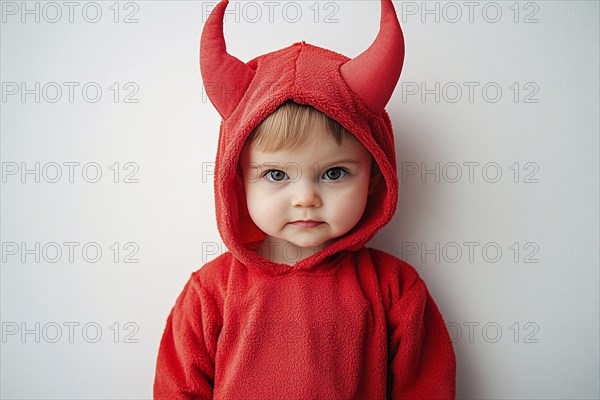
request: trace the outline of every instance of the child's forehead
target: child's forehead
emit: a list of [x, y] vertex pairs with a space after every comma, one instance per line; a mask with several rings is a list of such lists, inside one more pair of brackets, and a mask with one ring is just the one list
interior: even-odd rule
[[318, 160], [323, 162], [337, 160], [349, 160], [367, 157], [371, 155], [369, 151], [356, 139], [354, 140], [343, 138], [340, 145], [329, 134], [314, 140], [310, 140], [293, 149], [284, 149], [273, 152], [265, 151], [261, 150], [255, 142], [249, 142], [245, 144], [240, 155], [239, 162], [244, 164], [269, 162], [280, 163], [292, 162], [298, 160]]

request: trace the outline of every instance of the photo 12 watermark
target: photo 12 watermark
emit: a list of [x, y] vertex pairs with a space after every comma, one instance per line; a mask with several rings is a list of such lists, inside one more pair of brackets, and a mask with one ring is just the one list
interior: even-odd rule
[[1, 95], [2, 103], [62, 103], [98, 103], [102, 100], [108, 102], [130, 104], [138, 104], [140, 100], [136, 97], [140, 89], [136, 82], [112, 82], [109, 84], [105, 84], [93, 81], [81, 82], [72, 81], [66, 82], [27, 82], [3, 81], [1, 87]]
[[140, 249], [139, 243], [133, 241], [123, 242], [101, 243], [93, 241], [85, 242], [72, 241], [64, 242], [51, 241], [45, 242], [25, 242], [3, 241], [1, 245], [2, 257], [2, 263], [6, 266], [10, 264], [47, 264], [66, 263], [73, 264], [78, 263], [95, 264], [101, 261], [111, 262], [115, 264], [128, 264], [141, 262], [138, 258]]
[[105, 181], [113, 183], [125, 183], [130, 184], [139, 182], [138, 174], [140, 170], [139, 164], [135, 162], [113, 162], [110, 164], [93, 161], [82, 162], [80, 161], [66, 161], [58, 162], [54, 161], [44, 162], [24, 162], [7, 161], [1, 163], [1, 171], [2, 183], [12, 184], [13, 183], [30, 184], [37, 183], [88, 183], [93, 184]]
[[81, 23], [96, 24], [102, 21], [108, 21], [114, 23], [137, 24], [139, 20], [140, 2], [102, 1], [96, 2], [64, 1], [60, 2], [50, 1], [1, 1], [0, 6], [2, 24], [40, 24]]
[[509, 325], [503, 324], [493, 321], [482, 322], [476, 321], [461, 322], [463, 323], [453, 322], [447, 322], [446, 326], [453, 344], [463, 341], [470, 343], [478, 343], [476, 342], [490, 343], [509, 342], [521, 344], [536, 344], [540, 343], [540, 339], [538, 335], [540, 331], [539, 323], [530, 321], [524, 322], [514, 322]]
[[509, 182], [517, 184], [536, 184], [540, 182], [540, 165], [534, 161], [516, 161], [509, 163], [502, 163], [494, 161], [467, 161], [429, 162], [421, 162], [405, 161], [400, 164], [400, 179], [402, 183], [412, 182], [427, 183], [490, 183]]
[[[224, 23], [231, 21], [235, 23], [271, 23], [282, 22], [295, 24], [301, 22], [323, 23], [328, 24], [339, 23], [340, 4], [345, 2], [332, 1], [231, 1], [224, 13]], [[204, 23], [218, 2], [202, 2], [202, 19]]]
[[93, 321], [80, 322], [70, 321], [58, 322], [54, 321], [42, 322], [38, 321], [32, 322], [28, 322], [2, 321], [2, 343], [19, 343], [23, 344], [30, 343], [84, 343], [93, 344], [101, 342], [107, 342], [129, 344], [134, 344], [141, 343], [137, 335], [140, 329], [138, 323], [134, 322], [113, 322], [109, 325]]
[[502, 100], [514, 103], [525, 104], [536, 104], [540, 102], [538, 95], [540, 91], [540, 87], [538, 83], [533, 81], [522, 82], [514, 81], [509, 84], [492, 81], [482, 82], [477, 81], [449, 82], [418, 82], [402, 81], [400, 87], [402, 102], [405, 103], [419, 101], [423, 103], [433, 102], [438, 103], [500, 103]]
[[454, 264], [459, 263], [479, 264], [482, 263], [495, 264], [503, 260], [509, 260], [516, 264], [536, 264], [540, 262], [540, 245], [534, 241], [518, 242], [518, 241], [502, 244], [495, 241], [479, 242], [481, 241], [471, 241], [457, 242], [453, 241], [445, 242], [424, 242], [402, 241], [397, 247], [400, 251], [400, 257], [413, 262], [418, 262], [431, 264], [448, 263]]
[[521, 1], [432, 1], [400, 1], [400, 6], [396, 8], [402, 23], [439, 23], [451, 24], [466, 23], [470, 24], [479, 23], [495, 24], [506, 21], [516, 24], [539, 24], [540, 3], [529, 1], [525, 2]]

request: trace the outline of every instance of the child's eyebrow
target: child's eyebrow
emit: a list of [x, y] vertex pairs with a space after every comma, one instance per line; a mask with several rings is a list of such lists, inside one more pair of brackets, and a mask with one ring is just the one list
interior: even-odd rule
[[[295, 165], [294, 162], [283, 163], [275, 162], [267, 162], [259, 164], [254, 163], [250, 163], [249, 168], [252, 169], [256, 169], [265, 167], [270, 168], [279, 168], [284, 167], [288, 165]], [[343, 159], [345, 160], [340, 160], [323, 164], [323, 168], [327, 168], [332, 165], [341, 164], [360, 164], [360, 162], [356, 160], [352, 159]]]
[[248, 167], [248, 168], [252, 169], [256, 169], [266, 167], [273, 168], [283, 166], [281, 163], [275, 162], [269, 162], [258, 164], [254, 162], [251, 162]]
[[356, 160], [352, 159], [343, 159], [345, 160], [340, 160], [323, 164], [323, 168], [326, 168], [332, 165], [339, 164], [360, 164], [360, 162]]

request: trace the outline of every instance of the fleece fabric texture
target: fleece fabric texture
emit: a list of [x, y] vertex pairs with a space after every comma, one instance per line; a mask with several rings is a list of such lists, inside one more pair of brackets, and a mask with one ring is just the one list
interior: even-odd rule
[[[396, 208], [398, 186], [393, 132], [390, 119], [384, 108], [398, 80], [404, 55], [404, 42], [391, 0], [382, 0], [381, 32], [368, 50], [352, 60], [338, 53], [302, 42], [255, 58], [245, 63], [226, 53], [222, 23], [227, 0], [222, 0], [209, 16], [202, 34], [200, 61], [203, 81], [211, 101], [222, 117], [218, 144], [214, 182], [217, 226], [228, 251], [193, 272], [168, 317], [159, 348], [154, 386], [154, 399], [455, 399], [455, 354], [442, 316], [422, 279], [411, 265], [388, 253], [364, 246], [392, 218]], [[275, 263], [253, 251], [266, 237], [248, 215], [241, 177], [237, 172], [238, 161], [245, 139], [260, 122], [287, 100], [310, 105], [339, 122], [371, 152], [383, 177], [369, 198], [364, 215], [353, 229], [322, 250], [292, 265]], [[359, 69], [377, 66], [389, 72], [386, 77]]]

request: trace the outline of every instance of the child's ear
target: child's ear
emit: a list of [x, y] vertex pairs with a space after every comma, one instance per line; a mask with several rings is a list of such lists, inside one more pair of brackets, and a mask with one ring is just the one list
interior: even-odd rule
[[373, 161], [371, 168], [371, 174], [370, 178], [369, 185], [368, 195], [371, 195], [374, 191], [382, 177], [382, 175], [378, 167], [377, 163]]

